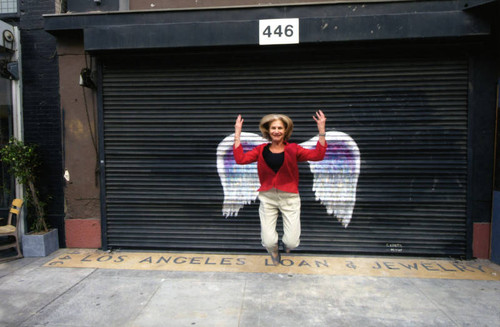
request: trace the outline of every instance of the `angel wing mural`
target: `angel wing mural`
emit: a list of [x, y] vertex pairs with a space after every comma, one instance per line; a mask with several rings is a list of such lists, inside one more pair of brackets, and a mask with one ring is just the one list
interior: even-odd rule
[[[356, 143], [349, 135], [338, 131], [328, 131], [325, 136], [328, 145], [324, 160], [315, 162], [309, 161], [309, 166], [313, 175], [313, 190], [316, 200], [325, 206], [327, 213], [336, 217], [345, 228], [350, 223], [356, 200], [356, 190], [360, 167], [360, 153]], [[258, 194], [257, 190], [260, 186], [257, 168], [257, 163], [245, 165], [237, 165], [234, 159], [232, 147], [234, 140], [234, 134], [230, 134], [220, 142], [217, 149], [217, 168], [221, 183], [223, 187], [224, 197], [222, 212], [225, 217], [237, 216], [239, 211], [245, 204], [249, 204], [257, 199]], [[240, 139], [245, 152], [260, 144], [269, 142], [257, 134], [242, 132]], [[318, 135], [299, 145], [305, 148], [314, 149], [318, 140]]]

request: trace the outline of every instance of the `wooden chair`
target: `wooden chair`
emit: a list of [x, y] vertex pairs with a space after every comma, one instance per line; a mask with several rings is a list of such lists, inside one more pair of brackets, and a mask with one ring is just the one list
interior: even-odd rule
[[[18, 234], [20, 222], [20, 216], [19, 214], [24, 201], [20, 199], [14, 199], [11, 206], [8, 217], [7, 224], [4, 226], [0, 226], [0, 237], [11, 236], [14, 238], [14, 241], [9, 243], [0, 245], [0, 250], [8, 249], [15, 247], [17, 251], [17, 255], [5, 258], [0, 258], [0, 262], [5, 261], [11, 260], [23, 257], [21, 251], [19, 244], [19, 236]], [[15, 226], [12, 222], [13, 215], [16, 215], [16, 221]]]

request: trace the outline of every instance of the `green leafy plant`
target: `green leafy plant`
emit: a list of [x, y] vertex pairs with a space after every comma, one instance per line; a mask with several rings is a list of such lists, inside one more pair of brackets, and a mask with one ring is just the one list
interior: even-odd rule
[[46, 204], [40, 200], [40, 197], [35, 185], [37, 178], [37, 171], [40, 166], [40, 160], [36, 145], [32, 144], [28, 145], [21, 141], [14, 138], [11, 138], [8, 143], [0, 149], [0, 160], [8, 166], [8, 171], [17, 179], [19, 183], [25, 186], [26, 197], [25, 198], [26, 202], [34, 207], [36, 215], [32, 228], [32, 231], [36, 233], [44, 232], [48, 232], [45, 209]]

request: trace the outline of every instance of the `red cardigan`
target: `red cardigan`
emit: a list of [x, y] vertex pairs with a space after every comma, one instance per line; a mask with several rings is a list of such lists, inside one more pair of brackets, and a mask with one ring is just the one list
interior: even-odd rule
[[285, 155], [283, 164], [276, 174], [268, 165], [263, 157], [263, 149], [268, 144], [262, 144], [245, 153], [241, 144], [236, 149], [233, 145], [233, 152], [235, 160], [237, 164], [249, 164], [257, 161], [258, 173], [261, 186], [258, 191], [266, 191], [275, 188], [285, 192], [298, 193], [299, 175], [297, 162], [306, 161], [319, 161], [323, 160], [326, 151], [327, 145], [323, 146], [318, 141], [315, 149], [312, 150], [306, 149], [299, 145], [294, 143], [285, 143]]

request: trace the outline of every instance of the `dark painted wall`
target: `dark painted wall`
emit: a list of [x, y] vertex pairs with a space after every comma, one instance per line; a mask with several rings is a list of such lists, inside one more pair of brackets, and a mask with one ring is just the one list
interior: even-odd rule
[[493, 182], [494, 161], [495, 118], [496, 100], [496, 66], [495, 59], [491, 48], [482, 47], [478, 47], [472, 55], [470, 63], [470, 84], [469, 107], [469, 121], [471, 133], [469, 140], [469, 150], [471, 157], [472, 175], [470, 192], [473, 222], [491, 222]]
[[67, 10], [70, 12], [77, 12], [100, 11], [117, 11], [119, 8], [119, 0], [102, 0], [97, 2], [94, 0], [68, 0], [67, 5]]
[[59, 239], [62, 246], [64, 246], [64, 233], [63, 174], [61, 132], [61, 117], [60, 113], [58, 63], [56, 52], [56, 39], [43, 29], [43, 14], [54, 13], [55, 7], [55, 0], [25, 0], [19, 2], [20, 10], [19, 26], [21, 33], [23, 80], [23, 113], [25, 142], [39, 144], [43, 164], [39, 187], [42, 195], [48, 202], [49, 225], [59, 229]]

